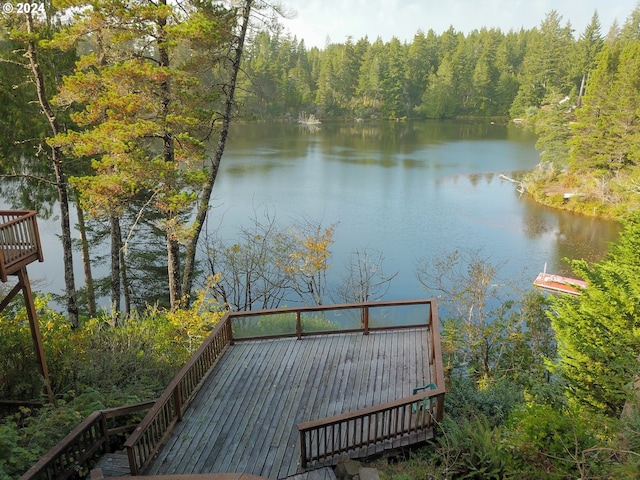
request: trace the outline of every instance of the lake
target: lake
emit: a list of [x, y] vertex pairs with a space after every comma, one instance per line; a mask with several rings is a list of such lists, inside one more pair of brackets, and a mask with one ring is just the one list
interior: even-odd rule
[[500, 271], [501, 278], [520, 279], [529, 286], [546, 264], [549, 272], [569, 275], [571, 270], [563, 258], [597, 260], [605, 253], [609, 242], [615, 240], [619, 227], [617, 223], [582, 216], [544, 207], [517, 192], [514, 184], [500, 179], [500, 173], [512, 176], [533, 168], [539, 161], [534, 134], [514, 126], [483, 121], [427, 121], [423, 122], [329, 123], [314, 127], [292, 124], [237, 125], [232, 130], [216, 186], [210, 225], [216, 226], [226, 238], [232, 238], [247, 220], [267, 209], [281, 222], [286, 223], [307, 216], [326, 225], [337, 224], [332, 251], [332, 279], [338, 282], [352, 251], [370, 249], [383, 252], [385, 274], [398, 273], [385, 297], [390, 300], [425, 297], [415, 275], [417, 260], [448, 254], [455, 250], [476, 250], [493, 264], [504, 264]]
[[[546, 264], [549, 272], [568, 275], [572, 273], [563, 258], [598, 260], [606, 251], [608, 243], [615, 240], [619, 227], [617, 223], [573, 214], [541, 206], [516, 191], [514, 184], [499, 179], [500, 172], [512, 176], [533, 168], [539, 161], [534, 134], [514, 126], [481, 121], [385, 122], [371, 123], [327, 123], [314, 127], [292, 124], [233, 125], [215, 189], [208, 230], [219, 229], [222, 238], [233, 239], [241, 226], [249, 226], [253, 218], [267, 211], [282, 224], [289, 224], [306, 217], [327, 226], [336, 223], [329, 280], [334, 283], [343, 276], [351, 251], [368, 249], [383, 252], [386, 275], [398, 273], [384, 299], [408, 299], [426, 297], [416, 278], [415, 270], [418, 260], [448, 254], [456, 250], [477, 250], [493, 264], [505, 264], [498, 273], [502, 279], [517, 279], [529, 286]], [[29, 266], [29, 273], [36, 289], [58, 293], [63, 292], [62, 257], [57, 220], [39, 221], [45, 252], [45, 263]], [[76, 282], [80, 285], [83, 279], [78, 253]]]

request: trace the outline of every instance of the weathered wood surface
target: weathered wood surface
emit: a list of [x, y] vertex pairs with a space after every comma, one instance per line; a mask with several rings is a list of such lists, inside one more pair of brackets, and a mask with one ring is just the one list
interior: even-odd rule
[[100, 469], [102, 470], [104, 477], [120, 477], [130, 475], [130, 472], [127, 454], [123, 451], [117, 451], [119, 452], [110, 453], [103, 455], [94, 467], [95, 470]]
[[[265, 478], [243, 473], [228, 473], [226, 474], [195, 474], [185, 475], [181, 474], [171, 475], [163, 475], [162, 477], [150, 476], [121, 476], [121, 480], [261, 480]], [[336, 480], [337, 478], [332, 468], [326, 467], [294, 475], [282, 480]], [[110, 477], [109, 472], [97, 468], [91, 471], [90, 480], [102, 480]], [[121, 455], [126, 459], [126, 454]]]
[[301, 340], [279, 339], [236, 343], [224, 355], [152, 466], [150, 474], [179, 474], [229, 472], [243, 472], [275, 479], [296, 474], [300, 456], [297, 423], [350, 411], [412, 395], [413, 388], [432, 382], [428, 361], [429, 329], [372, 332], [368, 337], [360, 333], [307, 337]]

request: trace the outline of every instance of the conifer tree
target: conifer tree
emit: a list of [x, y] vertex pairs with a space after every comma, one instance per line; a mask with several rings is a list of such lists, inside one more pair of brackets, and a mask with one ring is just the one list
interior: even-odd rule
[[521, 86], [511, 110], [514, 117], [523, 113], [528, 106], [540, 107], [550, 96], [554, 97], [560, 94], [566, 95], [571, 91], [572, 85], [569, 69], [573, 42], [570, 25], [561, 26], [562, 16], [552, 9], [541, 24], [540, 29], [532, 32], [530, 41], [527, 45], [527, 52], [523, 62], [523, 72], [520, 80]]
[[[184, 293], [181, 272], [181, 244], [189, 244], [198, 228], [188, 224], [187, 218], [194, 208], [208, 177], [214, 169], [207, 166], [204, 140], [214, 128], [217, 100], [222, 94], [213, 84], [220, 46], [229, 46], [236, 13], [212, 2], [196, 0], [178, 5], [133, 0], [128, 2], [70, 0], [68, 5], [78, 8], [74, 21], [58, 41], [61, 45], [88, 46], [90, 51], [79, 60], [73, 75], [68, 76], [57, 98], [58, 104], [72, 106], [77, 110], [71, 115], [77, 129], [56, 136], [50, 143], [76, 157], [92, 158], [95, 174], [74, 179], [85, 205], [94, 215], [107, 215], [118, 232], [118, 218], [137, 195], [145, 195], [149, 200], [147, 205], [164, 215], [163, 228], [166, 239], [170, 302], [176, 308]], [[114, 235], [112, 269], [119, 269], [119, 235]], [[116, 288], [114, 302], [120, 301]]]
[[611, 245], [608, 255], [601, 262], [591, 265], [584, 261], [573, 261], [572, 265], [575, 273], [589, 283], [579, 296], [559, 296], [553, 298], [548, 313], [557, 337], [559, 359], [552, 369], [563, 381], [569, 399], [596, 412], [603, 412], [611, 416], [619, 415], [626, 401], [634, 397], [633, 384], [640, 372], [638, 357], [640, 350], [640, 285], [637, 280], [640, 276], [640, 214], [636, 213], [627, 220], [617, 243]]
[[[47, 146], [39, 140], [48, 135], [56, 135], [64, 132], [64, 123], [51, 101], [52, 94], [59, 81], [59, 73], [43, 68], [47, 58], [51, 61], [58, 52], [54, 49], [43, 48], [52, 37], [59, 25], [59, 19], [54, 12], [39, 9], [33, 12], [0, 16], [0, 26], [6, 29], [12, 47], [0, 59], [3, 66], [8, 63], [21, 68], [23, 73], [20, 83], [22, 87], [27, 86], [29, 90], [23, 98], [27, 103], [32, 102], [38, 106], [39, 120], [27, 122], [37, 124], [42, 121], [42, 126], [31, 133], [39, 136], [38, 140], [19, 138], [19, 141], [34, 142], [38, 149], [46, 157], [51, 176], [56, 187], [60, 214], [60, 223], [63, 252], [66, 307], [69, 320], [73, 326], [78, 326], [79, 317], [73, 263], [70, 211], [70, 189], [68, 183], [68, 174], [62, 150], [56, 146]], [[64, 56], [57, 58], [64, 66]]]
[[575, 64], [576, 71], [574, 75], [579, 83], [580, 81], [579, 99], [581, 99], [585, 88], [589, 73], [594, 67], [598, 54], [602, 48], [604, 42], [600, 30], [600, 23], [598, 13], [594, 12], [590, 23], [580, 37], [576, 45], [577, 55], [577, 60]]

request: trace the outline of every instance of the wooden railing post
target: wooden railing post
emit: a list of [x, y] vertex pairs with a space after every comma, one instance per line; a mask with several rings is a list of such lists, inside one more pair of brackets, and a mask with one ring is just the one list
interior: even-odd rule
[[299, 309], [296, 312], [296, 332], [297, 338], [299, 341], [302, 337], [302, 336], [301, 313]]
[[139, 473], [138, 467], [138, 463], [135, 458], [135, 447], [127, 447], [127, 454], [129, 462], [129, 466], [131, 474], [135, 476]]
[[174, 400], [175, 414], [178, 421], [182, 420], [183, 411], [182, 413], [182, 390], [179, 385], [173, 392], [174, 393], [173, 398]]
[[300, 433], [301, 458], [301, 467], [306, 470], [307, 464], [307, 457], [306, 450], [307, 446], [306, 441], [306, 432], [301, 430], [299, 433]]
[[226, 320], [225, 326], [227, 334], [227, 337], [229, 341], [229, 345], [233, 345], [234, 344], [233, 331], [232, 325], [231, 318], [228, 317]]
[[104, 450], [107, 454], [111, 452], [109, 435], [106, 415], [101, 412], [100, 424], [101, 434], [103, 438], [104, 444]]
[[366, 305], [363, 309], [363, 325], [364, 335], [368, 335], [369, 333], [369, 309]]

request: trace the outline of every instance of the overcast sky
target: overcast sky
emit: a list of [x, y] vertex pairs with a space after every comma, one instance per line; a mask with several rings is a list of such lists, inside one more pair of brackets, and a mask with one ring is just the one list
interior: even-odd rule
[[400, 40], [410, 42], [418, 29], [426, 32], [431, 28], [439, 35], [452, 25], [456, 31], [466, 33], [484, 27], [501, 29], [505, 33], [510, 30], [529, 29], [540, 25], [548, 12], [555, 9], [562, 17], [564, 25], [569, 21], [578, 36], [584, 30], [596, 9], [599, 15], [603, 36], [607, 33], [615, 18], [622, 25], [636, 5], [639, 0], [280, 0], [282, 5], [298, 13], [294, 20], [282, 20], [288, 32], [304, 40], [307, 48], [315, 46], [323, 49], [328, 37], [332, 43], [344, 43], [349, 35], [355, 42], [366, 35], [372, 43], [379, 37], [386, 42], [394, 36]]

